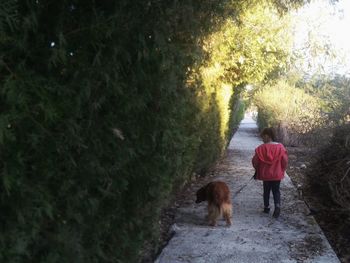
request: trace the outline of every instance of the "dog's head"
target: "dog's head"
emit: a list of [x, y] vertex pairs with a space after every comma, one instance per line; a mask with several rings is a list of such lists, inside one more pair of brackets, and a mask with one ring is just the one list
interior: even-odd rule
[[196, 201], [194, 202], [199, 203], [203, 201], [206, 201], [207, 199], [207, 186], [205, 186], [201, 188], [196, 192]]

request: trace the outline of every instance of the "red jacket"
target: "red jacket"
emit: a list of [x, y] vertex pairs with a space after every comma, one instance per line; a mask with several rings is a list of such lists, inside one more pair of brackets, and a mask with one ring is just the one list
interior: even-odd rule
[[252, 160], [252, 163], [257, 172], [257, 179], [265, 181], [277, 181], [283, 179], [286, 168], [287, 168], [288, 160], [287, 152], [283, 145], [279, 143], [265, 143], [255, 148], [255, 154]]

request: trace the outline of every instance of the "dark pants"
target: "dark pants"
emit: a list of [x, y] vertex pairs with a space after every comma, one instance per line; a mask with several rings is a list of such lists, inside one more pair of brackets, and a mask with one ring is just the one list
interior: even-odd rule
[[270, 193], [272, 189], [275, 207], [280, 207], [280, 181], [265, 181], [263, 182], [263, 186], [264, 194], [263, 192], [264, 201], [264, 205], [266, 208], [269, 207], [269, 203]]

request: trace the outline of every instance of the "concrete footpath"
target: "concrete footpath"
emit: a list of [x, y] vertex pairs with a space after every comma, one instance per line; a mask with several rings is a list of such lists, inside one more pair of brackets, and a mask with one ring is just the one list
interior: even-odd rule
[[288, 176], [281, 182], [281, 193], [282, 201], [281, 216], [277, 219], [272, 218], [273, 206], [273, 200], [271, 194], [270, 203], [272, 208], [270, 214], [263, 214], [262, 181], [249, 181], [253, 173], [251, 162], [255, 147], [262, 143], [257, 136], [258, 132], [255, 122], [247, 117], [241, 124], [239, 129], [230, 143], [226, 158], [217, 166], [213, 180], [222, 180], [229, 184], [232, 195], [244, 185], [249, 184], [233, 200], [233, 223], [232, 227], [226, 227], [224, 221], [220, 220], [217, 227], [207, 226], [205, 219], [207, 203], [195, 204], [195, 192], [201, 185], [193, 185], [193, 199], [178, 207], [175, 220], [176, 224], [172, 228], [175, 234], [161, 253], [155, 263], [175, 263], [179, 262], [204, 263], [221, 263], [230, 262], [235, 263], [294, 262], [334, 263], [340, 262], [314, 218], [308, 215], [309, 211], [304, 202], [298, 199], [297, 191]]

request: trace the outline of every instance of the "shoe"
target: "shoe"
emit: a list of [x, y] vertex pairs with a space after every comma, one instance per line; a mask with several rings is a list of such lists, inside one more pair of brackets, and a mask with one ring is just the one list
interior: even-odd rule
[[280, 207], [275, 207], [275, 209], [273, 215], [274, 218], [278, 218], [280, 215]]
[[265, 207], [263, 211], [263, 213], [269, 213], [270, 212], [270, 208], [266, 207]]

